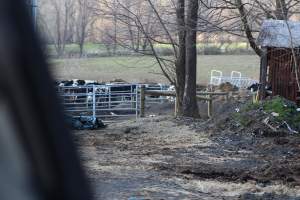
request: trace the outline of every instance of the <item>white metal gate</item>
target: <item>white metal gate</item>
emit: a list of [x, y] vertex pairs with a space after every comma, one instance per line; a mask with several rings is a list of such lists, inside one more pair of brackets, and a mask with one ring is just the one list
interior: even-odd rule
[[139, 101], [138, 86], [129, 84], [109, 84], [105, 85], [93, 85], [89, 86], [67, 87], [58, 87], [57, 89], [66, 114], [75, 117], [90, 116], [99, 118], [104, 121], [108, 120], [134, 117], [138, 117], [139, 111]]

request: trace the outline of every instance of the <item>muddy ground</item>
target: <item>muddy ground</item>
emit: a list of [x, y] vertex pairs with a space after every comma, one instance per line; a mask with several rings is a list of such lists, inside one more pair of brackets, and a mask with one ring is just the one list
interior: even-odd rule
[[[184, 119], [176, 119], [170, 115], [166, 115], [166, 110], [172, 111], [172, 106], [167, 105], [165, 110], [156, 105], [156, 116], [137, 120], [132, 120], [111, 124], [106, 129], [100, 130], [75, 132], [76, 139], [83, 163], [94, 190], [95, 198], [111, 200], [128, 199], [132, 200], [145, 199], [203, 199], [207, 200], [236, 199], [276, 199], [281, 200], [300, 199], [300, 137], [296, 135], [272, 136], [267, 137], [224, 126], [228, 120], [229, 112], [245, 102], [225, 103], [215, 107], [215, 119], [209, 120], [204, 117], [198, 120]], [[201, 107], [205, 113], [204, 103]]]

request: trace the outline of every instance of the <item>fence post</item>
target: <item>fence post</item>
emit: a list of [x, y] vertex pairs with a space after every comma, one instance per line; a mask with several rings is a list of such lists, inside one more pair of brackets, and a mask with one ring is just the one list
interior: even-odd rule
[[[130, 91], [131, 95], [130, 93], [131, 99], [131, 105], [133, 108], [137, 108], [137, 105], [136, 105], [138, 102], [138, 89], [139, 89], [137, 84], [136, 86], [136, 90], [134, 91], [132, 84], [131, 86], [131, 93]], [[135, 102], [134, 100], [134, 96], [136, 96]]]
[[208, 117], [211, 118], [212, 118], [213, 109], [212, 102], [213, 104], [212, 100], [213, 102], [212, 95], [208, 95], [209, 98], [208, 103]]
[[87, 86], [86, 91], [86, 98], [87, 96], [86, 101], [86, 108], [88, 111], [89, 105], [89, 101], [88, 99], [89, 95], [89, 91]]
[[[139, 102], [139, 96], [138, 85], [136, 85], [135, 96], [135, 105], [136, 115], [136, 119], [138, 119], [138, 114], [139, 114], [138, 110]], [[130, 92], [132, 93], [135, 91]], [[132, 102], [132, 99], [131, 100]]]
[[96, 94], [95, 85], [93, 85], [93, 117], [95, 120], [96, 116]]
[[229, 92], [228, 92], [225, 97], [225, 101], [228, 102], [229, 100]]
[[140, 98], [141, 105], [140, 106], [140, 117], [145, 117], [145, 98], [146, 100], [145, 95], [145, 85], [141, 85]]
[[177, 103], [177, 98], [175, 96], [175, 99], [174, 103], [175, 103], [174, 108], [175, 112], [174, 110], [174, 116], [177, 117], [177, 108], [178, 110]]
[[111, 88], [110, 86], [108, 91], [109, 93], [109, 99], [108, 102], [109, 100], [108, 104], [108, 108], [111, 109]]
[[[160, 102], [161, 104], [165, 101], [164, 100], [165, 97], [160, 96]], [[160, 90], [162, 93], [163, 90], [163, 86], [161, 84], [160, 86]]]

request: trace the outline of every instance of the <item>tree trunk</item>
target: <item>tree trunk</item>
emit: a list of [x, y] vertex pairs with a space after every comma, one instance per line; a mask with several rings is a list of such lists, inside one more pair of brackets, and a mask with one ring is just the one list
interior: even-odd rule
[[80, 42], [79, 46], [80, 50], [79, 54], [80, 53], [79, 57], [80, 55], [80, 59], [83, 55], [84, 43], [85, 42]]
[[114, 27], [113, 42], [114, 40], [113, 47], [113, 55], [116, 55], [117, 49], [117, 17], [115, 13], [114, 18]]
[[267, 53], [267, 49], [263, 48], [262, 51], [261, 61], [260, 68], [260, 80], [259, 95], [259, 99], [262, 100], [266, 97], [266, 91], [267, 75], [268, 59]]
[[176, 9], [177, 17], [177, 24], [178, 32], [179, 48], [176, 63], [176, 81], [177, 79], [176, 86], [176, 116], [182, 116], [183, 114], [183, 101], [185, 85], [185, 72], [186, 52], [186, 44], [185, 36], [186, 38], [185, 23], [185, 0], [177, 0], [177, 11]]
[[183, 103], [183, 115], [187, 117], [192, 117], [196, 118], [200, 117], [197, 102], [196, 94], [197, 62], [197, 50], [196, 46], [197, 42], [197, 26], [198, 12], [199, 4], [198, 0], [190, 0], [188, 4], [187, 10], [186, 29], [186, 74], [185, 89]]
[[113, 54], [115, 57], [117, 50], [117, 27], [118, 29], [117, 25], [118, 27], [117, 11], [118, 7], [117, 9], [117, 4], [116, 0], [114, 0], [113, 3], [113, 23], [114, 27], [113, 34]]
[[80, 59], [83, 55], [84, 49], [85, 40], [86, 36], [86, 25], [87, 25], [86, 21], [83, 20], [80, 27], [80, 34], [79, 32], [80, 37], [78, 38], [79, 40], [80, 56]]

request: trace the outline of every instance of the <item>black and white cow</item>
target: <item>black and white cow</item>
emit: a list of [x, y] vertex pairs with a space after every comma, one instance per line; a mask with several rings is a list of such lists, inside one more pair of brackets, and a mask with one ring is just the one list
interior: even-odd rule
[[[251, 92], [255, 92], [259, 91], [259, 90], [261, 86], [262, 85], [258, 83], [254, 83], [256, 84], [253, 84], [246, 89], [250, 90]], [[265, 87], [266, 91], [266, 95], [269, 96], [272, 94], [272, 86], [269, 84], [268, 83]]]
[[[253, 91], [254, 92], [255, 92], [259, 90], [261, 84], [260, 83], [256, 83], [254, 84], [253, 84], [246, 89]], [[272, 86], [268, 84], [265, 86], [266, 91], [267, 90], [272, 91]]]
[[86, 81], [84, 80], [80, 80], [77, 79], [73, 80], [66, 80], [55, 83], [59, 85], [56, 86], [58, 91], [61, 95], [63, 98], [63, 102], [67, 105], [74, 103], [72, 104], [82, 104], [86, 102], [86, 95], [88, 92], [87, 88], [85, 87], [86, 83]]
[[59, 82], [59, 86], [62, 87], [73, 87], [82, 86], [86, 85], [86, 81], [85, 80], [81, 80], [75, 79], [73, 80], [66, 80]]
[[259, 90], [260, 86], [260, 84], [258, 83], [254, 83], [256, 84], [253, 84], [246, 89], [252, 92], [257, 92]]

